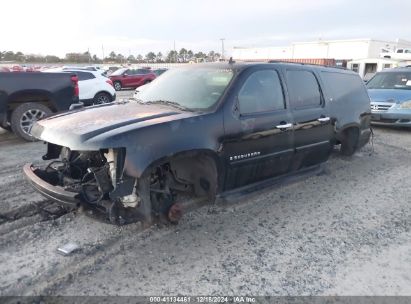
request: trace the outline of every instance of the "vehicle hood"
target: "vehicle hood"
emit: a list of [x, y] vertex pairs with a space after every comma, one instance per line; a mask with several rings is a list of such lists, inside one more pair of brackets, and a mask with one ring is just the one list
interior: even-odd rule
[[122, 135], [150, 125], [164, 123], [193, 116], [196, 114], [192, 112], [184, 112], [169, 106], [152, 104], [146, 105], [135, 102], [115, 102], [81, 109], [60, 114], [41, 120], [34, 124], [31, 130], [31, 134], [36, 138], [59, 145], [69, 147], [74, 150], [78, 150], [95, 149], [125, 146], [121, 141]]
[[372, 102], [391, 102], [400, 103], [409, 100], [411, 100], [411, 90], [391, 89], [368, 89], [368, 93], [370, 98]]

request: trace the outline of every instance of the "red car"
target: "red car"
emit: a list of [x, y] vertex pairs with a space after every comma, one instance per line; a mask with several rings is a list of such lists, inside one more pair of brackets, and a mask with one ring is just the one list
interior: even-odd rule
[[123, 88], [136, 88], [142, 85], [146, 84], [150, 82], [156, 78], [156, 74], [149, 69], [139, 69], [121, 68], [112, 73], [109, 77], [112, 81], [115, 89], [117, 92]]

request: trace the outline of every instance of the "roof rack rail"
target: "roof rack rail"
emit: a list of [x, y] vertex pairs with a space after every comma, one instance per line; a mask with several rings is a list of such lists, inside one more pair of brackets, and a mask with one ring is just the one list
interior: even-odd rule
[[345, 67], [335, 65], [331, 65], [317, 64], [310, 63], [296, 62], [280, 60], [269, 60], [268, 63], [278, 63], [295, 64], [303, 65], [318, 66], [324, 67], [335, 68], [345, 70], [349, 70]]

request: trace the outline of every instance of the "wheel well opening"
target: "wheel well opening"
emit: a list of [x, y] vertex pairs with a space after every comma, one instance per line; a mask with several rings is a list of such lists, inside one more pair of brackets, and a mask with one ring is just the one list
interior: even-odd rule
[[47, 95], [43, 94], [20, 94], [22, 95], [15, 96], [11, 99], [9, 101], [7, 106], [8, 108], [8, 119], [10, 119], [11, 112], [15, 109], [22, 104], [30, 102], [37, 103], [39, 103], [49, 108], [51, 111], [56, 112], [57, 110], [53, 105], [52, 101]]
[[218, 174], [218, 168], [217, 161], [211, 156], [205, 153], [185, 153], [180, 155], [170, 157], [158, 162], [149, 167], [146, 171], [153, 172], [159, 168], [166, 171], [170, 172], [172, 177], [170, 187], [184, 192], [186, 188], [188, 192], [190, 189], [192, 194], [199, 197], [206, 196], [211, 199], [214, 198], [217, 192], [219, 175]]
[[341, 131], [338, 137], [338, 139], [341, 144], [340, 153], [347, 156], [351, 156], [356, 151], [358, 146], [359, 140], [360, 131], [358, 127], [354, 126], [350, 126]]

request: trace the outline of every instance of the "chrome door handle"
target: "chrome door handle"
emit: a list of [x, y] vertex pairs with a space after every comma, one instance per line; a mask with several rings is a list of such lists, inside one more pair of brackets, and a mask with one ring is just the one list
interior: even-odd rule
[[293, 124], [292, 123], [289, 123], [285, 124], [277, 125], [276, 128], [279, 129], [283, 130], [287, 129], [292, 128]]
[[323, 117], [316, 119], [320, 122], [326, 122], [330, 121], [330, 117]]

